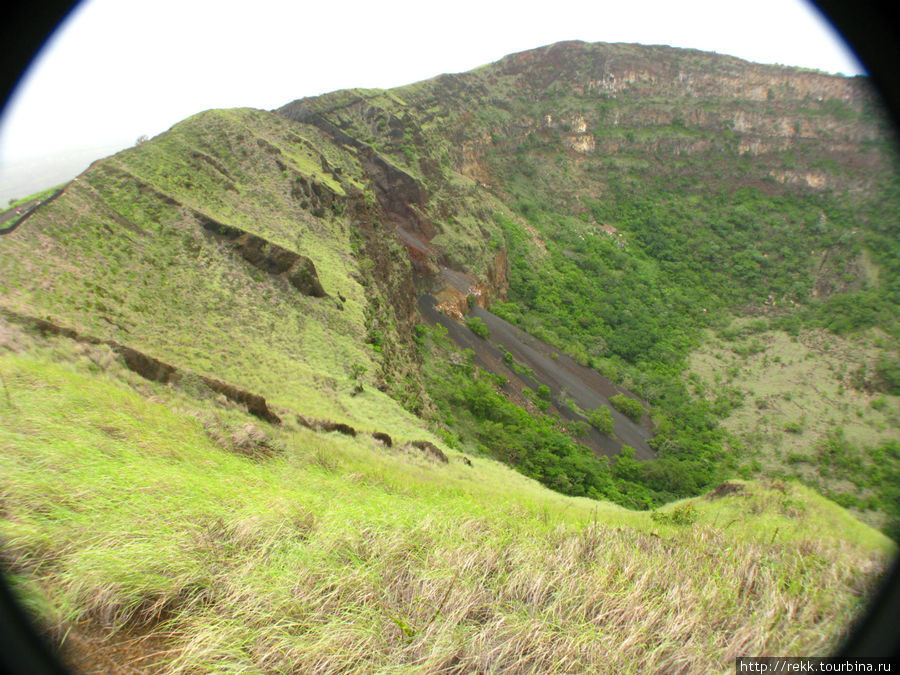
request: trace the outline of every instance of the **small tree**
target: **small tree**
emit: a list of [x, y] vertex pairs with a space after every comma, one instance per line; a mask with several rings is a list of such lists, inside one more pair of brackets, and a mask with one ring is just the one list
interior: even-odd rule
[[490, 332], [484, 321], [479, 317], [473, 317], [466, 322], [466, 326], [474, 333], [484, 339], [488, 339]]
[[621, 394], [617, 394], [608, 399], [615, 409], [621, 412], [636, 422], [639, 422], [644, 412], [643, 406], [641, 402]]
[[599, 409], [591, 410], [587, 414], [590, 424], [600, 432], [608, 435], [613, 433], [614, 427], [614, 423], [609, 409], [604, 406]]
[[581, 420], [573, 420], [568, 423], [567, 426], [569, 433], [574, 436], [581, 437], [588, 436], [590, 429], [590, 425]]

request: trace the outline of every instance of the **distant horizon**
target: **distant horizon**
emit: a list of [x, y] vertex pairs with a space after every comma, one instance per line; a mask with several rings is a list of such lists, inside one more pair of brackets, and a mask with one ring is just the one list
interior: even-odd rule
[[102, 159], [133, 145], [134, 141], [123, 141], [91, 145], [36, 157], [19, 159], [0, 165], [0, 210], [4, 209], [11, 200], [16, 200], [72, 180], [96, 161]]

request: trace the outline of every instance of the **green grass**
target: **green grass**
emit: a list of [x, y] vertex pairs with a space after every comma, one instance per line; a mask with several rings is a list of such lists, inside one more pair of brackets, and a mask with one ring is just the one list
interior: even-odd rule
[[389, 672], [408, 669], [434, 671], [454, 663], [465, 669], [525, 672], [611, 668], [620, 671], [669, 670], [677, 664], [704, 671], [728, 669], [738, 653], [822, 654], [833, 648], [894, 546], [887, 539], [802, 487], [747, 483], [743, 494], [695, 503], [699, 517], [690, 527], [658, 524], [647, 514], [551, 492], [496, 462], [476, 457], [470, 468], [451, 450], [449, 466], [358, 439], [264, 425], [268, 454], [248, 456], [235, 444], [235, 432], [252, 421], [237, 409], [190, 398], [182, 391], [145, 382], [96, 352], [62, 340], [36, 341], [24, 336], [27, 351], [5, 352], [0, 361], [10, 400], [0, 403], [0, 481], [5, 511], [0, 528], [4, 551], [19, 593], [55, 634], [123, 630], [165, 642], [157, 657], [165, 672], [312, 671]]
[[[397, 409], [390, 397], [376, 388], [376, 376], [398, 366], [360, 339], [367, 331], [367, 311], [376, 291], [363, 277], [356, 254], [351, 220], [331, 210], [318, 217], [290, 194], [297, 175], [311, 182], [324, 181], [319, 160], [313, 170], [287, 157], [322, 147], [331, 166], [341, 167], [315, 129], [298, 128], [279, 117], [259, 110], [201, 112], [163, 135], [98, 164], [15, 234], [2, 240], [2, 288], [4, 305], [33, 316], [45, 317], [93, 336], [121, 341], [165, 361], [236, 384], [308, 416], [344, 421], [360, 428], [404, 436], [417, 428], [412, 416]], [[329, 298], [309, 298], [251, 265], [207, 236], [201, 226], [181, 208], [167, 203], [127, 176], [135, 176], [158, 191], [231, 226], [241, 227], [312, 259]], [[278, 144], [287, 149], [281, 157], [289, 169], [287, 177], [273, 167], [274, 158], [265, 148]], [[356, 397], [350, 375], [353, 365], [365, 368], [364, 393]], [[341, 176], [348, 180], [359, 178], [361, 169], [345, 157]]]
[[[726, 389], [735, 393], [736, 407], [722, 407], [723, 425], [738, 442], [746, 464], [755, 464], [764, 476], [794, 476], [829, 494], [851, 494], [860, 500], [855, 510], [870, 523], [883, 526], [890, 515], [890, 497], [879, 497], [882, 479], [871, 463], [889, 468], [892, 459], [869, 459], [867, 455], [888, 443], [900, 441], [900, 398], [878, 391], [877, 362], [881, 353], [890, 353], [890, 340], [877, 330], [851, 336], [836, 336], [821, 330], [805, 330], [795, 337], [781, 331], [765, 330], [766, 322], [738, 320], [720, 332], [720, 338], [710, 331], [703, 346], [691, 355], [688, 371], [700, 377], [694, 381], [694, 392], [716, 404]], [[820, 453], [834, 436], [845, 440], [849, 447], [863, 449], [859, 464], [842, 471], [832, 471]]]

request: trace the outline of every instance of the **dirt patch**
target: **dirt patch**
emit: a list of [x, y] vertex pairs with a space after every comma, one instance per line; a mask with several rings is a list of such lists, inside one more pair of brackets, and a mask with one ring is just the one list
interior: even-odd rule
[[301, 414], [296, 414], [296, 420], [301, 426], [313, 431], [318, 431], [318, 428], [316, 424], [316, 420], [307, 417]]
[[247, 423], [231, 434], [231, 442], [234, 449], [239, 452], [251, 456], [263, 456], [271, 454], [273, 449], [270, 443], [269, 437], [263, 429], [252, 423]]
[[727, 482], [727, 481], [720, 484], [711, 492], [707, 494], [707, 500], [715, 500], [730, 495], [737, 495], [744, 494], [746, 490], [744, 485], [739, 483]]
[[[296, 420], [302, 426], [316, 432], [334, 432], [343, 434], [352, 437], [356, 437], [360, 432], [348, 424], [331, 420], [311, 418], [297, 413]], [[387, 447], [393, 447], [393, 440], [387, 433], [375, 431], [371, 433], [372, 438]]]
[[252, 414], [260, 418], [273, 424], [281, 424], [281, 420], [274, 412], [269, 409], [265, 399], [261, 396], [209, 377], [200, 376], [204, 383], [211, 389], [226, 396], [229, 399], [235, 402], [246, 406], [248, 411]]
[[29, 345], [29, 339], [18, 327], [8, 322], [2, 317], [0, 317], [0, 348], [6, 349], [15, 353], [25, 351]]
[[407, 451], [414, 450], [420, 451], [424, 456], [430, 460], [447, 464], [449, 460], [442, 450], [432, 443], [428, 441], [419, 440], [417, 441], [412, 441], [404, 445], [402, 449]]
[[175, 367], [127, 346], [123, 345], [118, 345], [112, 348], [122, 356], [127, 367], [134, 372], [149, 380], [165, 384], [170, 383], [176, 384], [182, 376]]
[[387, 433], [381, 432], [373, 432], [372, 437], [376, 440], [380, 442], [385, 446], [389, 448], [393, 446], [393, 442], [391, 437]]
[[124, 630], [111, 633], [91, 624], [82, 623], [71, 628], [67, 633], [64, 641], [59, 650], [59, 658], [70, 672], [88, 675], [112, 675], [151, 674], [166, 672], [165, 662], [173, 657], [176, 652], [163, 637], [151, 633], [143, 634], [134, 631]]
[[321, 421], [319, 425], [319, 430], [327, 432], [336, 432], [353, 437], [357, 436], [357, 431], [352, 427], [344, 423], [329, 421]]

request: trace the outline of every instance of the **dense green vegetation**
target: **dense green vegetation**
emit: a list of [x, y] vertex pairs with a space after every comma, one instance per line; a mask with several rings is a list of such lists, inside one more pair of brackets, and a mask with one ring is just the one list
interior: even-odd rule
[[609, 399], [611, 404], [618, 410], [632, 419], [633, 421], [638, 422], [644, 413], [643, 405], [640, 402], [621, 394], [616, 394]]
[[[557, 417], [543, 412], [550, 391], [542, 384], [533, 398], [535, 408], [529, 411], [511, 402], [500, 390], [505, 381], [473, 365], [470, 355], [454, 353], [446, 331], [439, 326], [430, 329], [423, 326], [419, 331], [424, 360], [425, 384], [438, 410], [437, 420], [447, 441], [457, 447], [474, 446], [480, 453], [504, 461], [524, 474], [566, 494], [610, 500], [634, 508], [650, 508], [679, 497], [691, 495], [727, 475], [719, 443], [721, 432], [711, 427], [706, 435], [690, 434], [690, 422], [678, 424], [662, 419], [658, 439], [667, 439], [667, 445], [661, 447], [659, 459], [642, 462], [635, 460], [631, 449], [612, 461], [597, 457], [574, 439], [582, 430], [571, 424], [565, 427]], [[609, 410], [591, 411], [589, 419], [602, 433], [611, 433], [613, 425]], [[690, 443], [708, 442], [708, 454], [702, 456]], [[640, 403], [627, 398], [641, 410]], [[703, 460], [713, 456], [717, 461]]]
[[482, 319], [478, 317], [472, 317], [466, 321], [466, 325], [470, 330], [481, 338], [486, 339], [490, 336], [490, 332]]
[[513, 404], [497, 390], [504, 382], [472, 364], [470, 355], [454, 359], [449, 358], [453, 348], [444, 328], [438, 325], [429, 329], [423, 326], [420, 330], [427, 387], [438, 409], [440, 421], [459, 436], [448, 434], [446, 440], [460, 447], [464, 443], [474, 443], [481, 453], [508, 463], [526, 475], [566, 494], [596, 498], [611, 498], [619, 493], [614, 487], [609, 464], [605, 461], [597, 461], [589, 450], [577, 444], [558, 427], [558, 420], [539, 412], [531, 413]]
[[609, 435], [614, 431], [614, 425], [610, 411], [604, 407], [602, 408], [589, 411], [587, 416], [590, 424], [600, 432]]
[[[853, 272], [866, 240], [858, 232], [864, 217], [836, 204], [833, 198], [811, 195], [770, 196], [753, 188], [715, 194], [701, 193], [699, 184], [685, 190], [654, 189], [651, 182], [636, 193], [631, 186], [613, 184], [605, 201], [585, 200], [587, 209], [578, 218], [549, 201], [519, 201], [518, 210], [542, 235], [548, 255], [534, 256], [527, 233], [510, 219], [497, 216], [513, 252], [512, 300], [520, 311], [500, 305], [496, 313], [523, 323], [525, 313], [537, 315], [527, 321], [541, 326], [540, 334], [595, 367], [614, 369], [625, 363], [675, 367], [695, 342], [698, 328], [721, 319], [723, 312], [748, 305], [807, 303], [818, 281], [844, 291], [812, 304], [807, 324], [816, 316], [826, 325], [840, 315], [846, 323], [835, 329], [849, 329], [877, 324], [892, 329], [898, 306], [887, 289], [848, 292], [848, 286], [866, 282]], [[612, 236], [595, 225], [613, 225], [621, 236]], [[882, 246], [865, 246], [887, 259]], [[816, 278], [822, 267], [827, 265], [828, 279]]]
[[[631, 476], [660, 494], [689, 495], [741, 464], [740, 447], [726, 449], [719, 421], [744, 402], [723, 389], [713, 398], [697, 399], [685, 386], [686, 357], [698, 346], [703, 327], [721, 325], [746, 306], [771, 314], [771, 324], [793, 332], [818, 326], [844, 334], [878, 326], [897, 338], [900, 304], [892, 284], [880, 283], [896, 265], [895, 243], [887, 244], [900, 212], [897, 193], [882, 192], [889, 208], [876, 214], [873, 201], [856, 209], [835, 195], [767, 194], [754, 187], [708, 194], [693, 184], [673, 191], [646, 179], [636, 191], [634, 178], [611, 182], [605, 200], [584, 199], [585, 209], [576, 217], [551, 198], [531, 191], [519, 198], [517, 208], [522, 220], [539, 233], [544, 251], [539, 251], [521, 221], [497, 215], [510, 249], [511, 266], [509, 302], [494, 304], [493, 311], [621, 383], [652, 404], [651, 413], [660, 426], [652, 444], [660, 450], [660, 459]], [[885, 352], [879, 361], [880, 385], [890, 390], [898, 380], [894, 350]], [[865, 272], [868, 259], [884, 270], [878, 280]], [[878, 510], [889, 511], [886, 500], [877, 499]], [[510, 185], [525, 185], [511, 173]], [[869, 225], [881, 221], [884, 234]], [[543, 144], [528, 152], [548, 152]], [[615, 235], [599, 226], [614, 227]], [[640, 416], [637, 408], [626, 414]]]
[[900, 541], [900, 444], [892, 442], [876, 447], [862, 449], [850, 442], [839, 431], [830, 435], [823, 441], [819, 443], [813, 456], [796, 456], [788, 459], [797, 462], [814, 461], [819, 474], [826, 478], [847, 481], [867, 491], [868, 495], [862, 499], [850, 491], [826, 490], [827, 495], [842, 506], [865, 510], [878, 510], [886, 513], [889, 519], [884, 531], [896, 541]]

